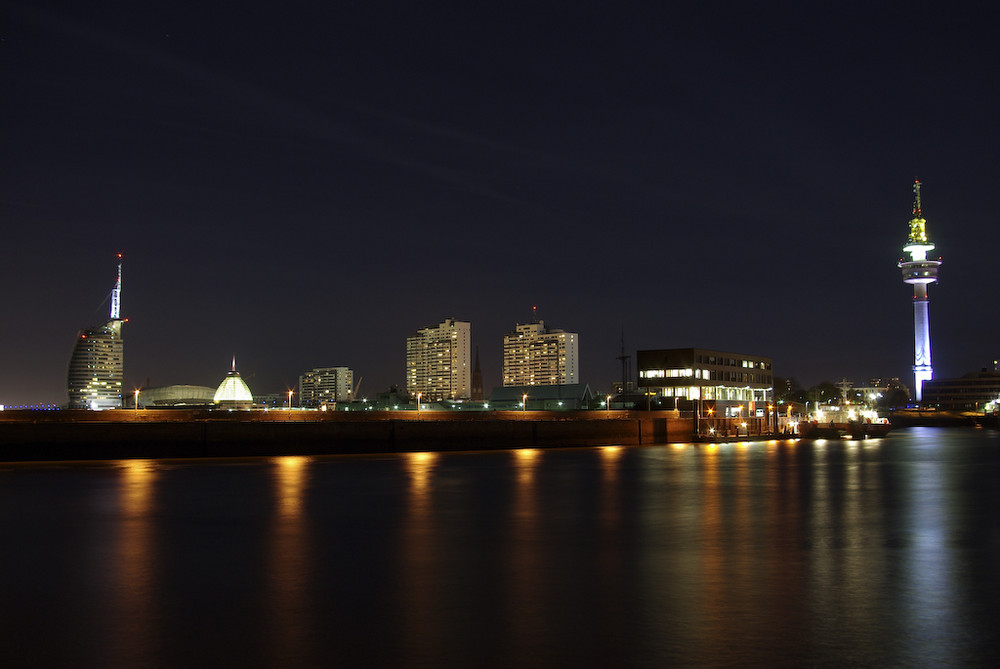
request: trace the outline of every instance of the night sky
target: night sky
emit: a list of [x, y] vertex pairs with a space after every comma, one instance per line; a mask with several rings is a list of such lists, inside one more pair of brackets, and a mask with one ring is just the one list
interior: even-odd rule
[[928, 232], [944, 262], [930, 304], [934, 372], [939, 379], [985, 368], [1000, 354], [996, 295], [999, 47], [991, 5], [897, 4], [891, 12], [860, 3], [383, 3], [46, 2], [17, 0], [0, 6], [0, 206], [4, 324], [0, 336], [0, 403], [65, 402], [66, 367], [77, 330], [106, 320], [117, 252], [123, 252], [127, 388], [183, 383], [216, 386], [233, 357], [254, 393], [283, 392], [311, 367], [349, 365], [368, 397], [404, 380], [404, 339], [410, 332], [450, 317], [471, 321], [488, 389], [501, 383], [502, 335], [530, 319], [532, 305], [550, 326], [580, 333], [582, 381], [604, 391], [620, 376], [621, 335], [630, 354], [644, 348], [699, 347], [772, 356], [775, 375], [796, 377], [802, 384], [895, 375], [912, 385], [912, 293], [896, 268], [908, 230], [914, 177], [921, 179]]

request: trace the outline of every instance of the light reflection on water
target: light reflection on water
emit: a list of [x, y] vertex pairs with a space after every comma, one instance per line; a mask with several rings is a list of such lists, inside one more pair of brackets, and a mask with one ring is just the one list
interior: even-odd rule
[[[125, 665], [130, 661], [130, 650], [115, 640], [124, 637], [155, 639], [155, 616], [152, 605], [156, 598], [155, 558], [156, 554], [153, 521], [154, 486], [158, 477], [156, 462], [148, 460], [124, 460], [116, 463], [120, 476], [119, 521], [112, 525], [118, 532], [114, 559], [115, 569], [99, 573], [111, 575], [114, 581], [108, 585], [109, 592], [116, 593], [117, 606], [112, 609], [115, 631], [106, 643], [114, 664]], [[147, 659], [153, 653], [144, 653]]]
[[991, 664], [1000, 657], [991, 641], [1000, 618], [998, 493], [1000, 438], [986, 431], [913, 429], [869, 441], [783, 441], [469, 453], [416, 453], [371, 457], [290, 457], [225, 461], [131, 461], [0, 466], [0, 585], [0, 649], [23, 664], [115, 666], [198, 664], [268, 666], [339, 664], [375, 666], [746, 664], [892, 665]]
[[297, 456], [283, 456], [269, 459], [274, 479], [274, 513], [271, 520], [270, 545], [265, 596], [268, 636], [267, 658], [272, 666], [300, 666], [310, 659], [307, 617], [311, 572], [315, 569], [310, 548], [310, 531], [306, 521], [305, 501], [313, 458]]

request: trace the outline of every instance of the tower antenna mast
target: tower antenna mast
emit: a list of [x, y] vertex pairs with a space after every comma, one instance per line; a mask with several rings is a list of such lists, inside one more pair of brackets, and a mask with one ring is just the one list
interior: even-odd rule
[[118, 262], [117, 269], [117, 278], [115, 286], [112, 292], [110, 315], [110, 320], [121, 320], [121, 302], [122, 280], [122, 253], [117, 253]]

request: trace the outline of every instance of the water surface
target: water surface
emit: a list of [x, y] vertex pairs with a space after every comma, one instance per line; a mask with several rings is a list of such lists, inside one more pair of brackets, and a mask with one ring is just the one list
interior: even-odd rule
[[231, 460], [0, 464], [0, 657], [4, 666], [845, 666], [990, 666], [1000, 660], [1000, 562], [1000, 436], [984, 430], [912, 428], [878, 440], [724, 444]]

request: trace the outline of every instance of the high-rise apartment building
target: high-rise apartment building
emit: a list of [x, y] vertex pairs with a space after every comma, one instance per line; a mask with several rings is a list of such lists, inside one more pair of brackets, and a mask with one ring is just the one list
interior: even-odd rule
[[429, 326], [418, 330], [406, 338], [406, 390], [412, 396], [421, 394], [421, 402], [445, 399], [469, 399], [471, 395], [471, 323], [447, 319], [437, 325]]
[[122, 404], [122, 390], [124, 367], [123, 345], [121, 329], [126, 319], [121, 319], [122, 262], [119, 253], [116, 285], [112, 292], [109, 321], [102, 325], [88, 328], [78, 333], [69, 364], [67, 378], [68, 408], [98, 410], [120, 408]]
[[543, 320], [529, 324], [517, 324], [514, 332], [504, 335], [503, 364], [503, 386], [560, 385], [579, 383], [579, 334], [556, 329], [548, 329]]
[[329, 367], [327, 368], [317, 368], [305, 373], [299, 377], [299, 400], [300, 406], [309, 407], [318, 407], [341, 402], [350, 401], [353, 389], [353, 371], [346, 367]]

